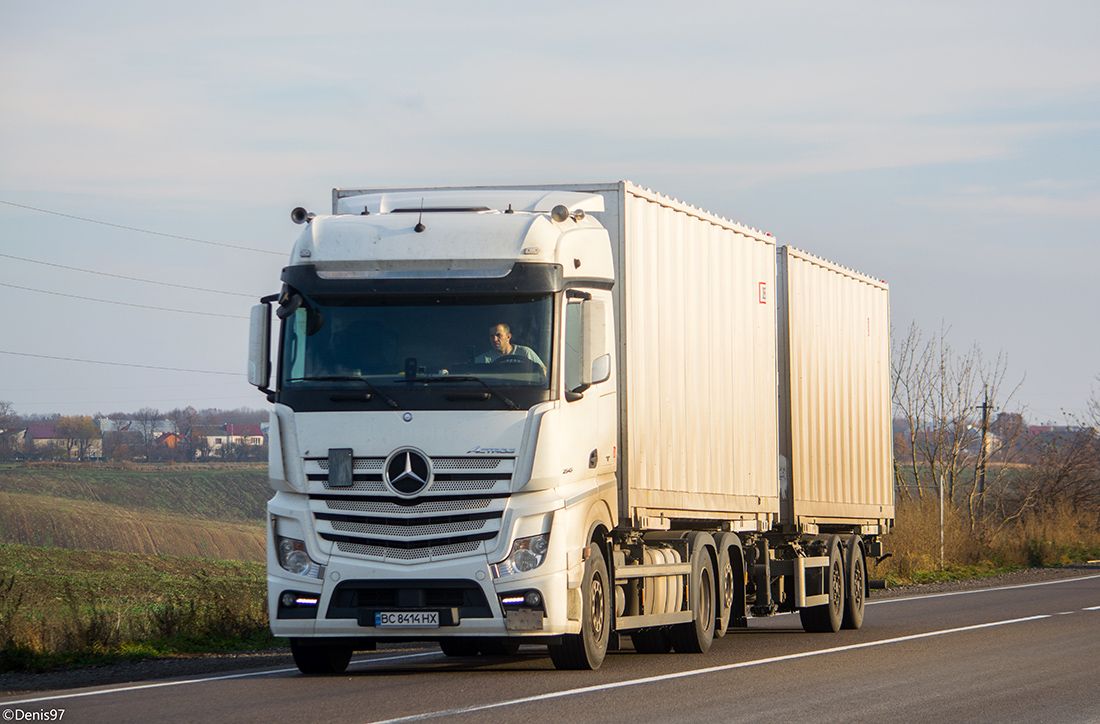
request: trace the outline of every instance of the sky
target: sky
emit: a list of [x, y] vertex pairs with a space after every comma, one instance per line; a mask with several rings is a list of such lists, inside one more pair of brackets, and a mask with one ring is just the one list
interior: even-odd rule
[[1100, 390], [1100, 43], [1100, 3], [1083, 2], [694, 2], [435, 2], [73, 2], [35, 3], [0, 0], [0, 398], [21, 414], [101, 414], [145, 408], [263, 408], [267, 401], [245, 381], [249, 307], [274, 291], [300, 229], [289, 220], [292, 208], [328, 213], [333, 187], [634, 181], [890, 283], [895, 338], [914, 325], [927, 336], [945, 331], [954, 348], [978, 345], [987, 359], [1004, 354], [1014, 398], [995, 401], [1039, 423], [1081, 413]]

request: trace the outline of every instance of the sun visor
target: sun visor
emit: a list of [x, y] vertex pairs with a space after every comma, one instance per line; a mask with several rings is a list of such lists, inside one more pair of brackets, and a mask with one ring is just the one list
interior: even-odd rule
[[408, 212], [495, 213], [519, 212], [548, 213], [557, 205], [564, 205], [572, 211], [581, 210], [587, 213], [598, 213], [604, 211], [604, 198], [599, 194], [570, 191], [536, 189], [458, 189], [435, 188], [419, 190], [415, 189], [376, 192], [339, 189], [335, 191], [334, 214], [370, 214]]

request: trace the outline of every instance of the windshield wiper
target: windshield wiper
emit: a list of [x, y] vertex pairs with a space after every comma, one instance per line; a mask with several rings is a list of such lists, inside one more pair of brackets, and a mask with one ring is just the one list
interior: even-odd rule
[[[366, 385], [372, 393], [377, 395], [392, 408], [397, 408], [398, 404], [392, 399], [383, 393], [374, 385], [369, 381], [363, 377], [353, 376], [330, 376], [310, 377], [294, 378], [292, 381], [296, 382], [301, 381], [313, 382], [311, 381], [326, 382], [357, 382]], [[370, 395], [365, 398], [369, 401]]]
[[513, 410], [517, 410], [521, 409], [518, 405], [503, 393], [491, 386], [478, 376], [459, 375], [453, 376], [448, 375], [446, 376], [424, 377], [417, 377], [415, 382], [419, 383], [448, 382], [475, 382], [479, 383], [492, 394], [496, 396], [506, 403]]

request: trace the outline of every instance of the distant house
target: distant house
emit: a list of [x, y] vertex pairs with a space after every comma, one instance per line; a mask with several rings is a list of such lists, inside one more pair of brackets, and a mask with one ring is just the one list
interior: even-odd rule
[[[963, 450], [967, 454], [975, 456], [980, 455], [982, 447], [982, 434], [980, 426], [968, 425], [965, 435]], [[1004, 442], [1000, 436], [991, 431], [987, 430], [985, 438], [985, 454], [987, 458], [997, 452], [1004, 446]]]
[[175, 423], [167, 419], [160, 419], [147, 421], [122, 419], [118, 420], [107, 418], [100, 418], [95, 421], [100, 428], [101, 434], [105, 437], [109, 434], [120, 436], [132, 436], [144, 443], [151, 439], [155, 439], [166, 434], [179, 432]]
[[[63, 451], [66, 458], [72, 454], [74, 445], [70, 445], [70, 440], [57, 434], [57, 425], [33, 425], [26, 428], [23, 439], [23, 445], [32, 456], [40, 456], [54, 450]], [[102, 441], [98, 439], [86, 440], [85, 456], [94, 459], [102, 457]]]
[[1061, 446], [1074, 441], [1091, 440], [1097, 438], [1097, 429], [1085, 426], [1033, 425], [1028, 427], [1028, 434], [1031, 439], [1041, 445], [1052, 445]]
[[157, 437], [155, 442], [158, 447], [166, 447], [170, 449], [174, 449], [182, 442], [182, 438], [177, 432], [170, 432], [161, 434]]
[[226, 424], [225, 428], [227, 437], [229, 442], [238, 443], [244, 443], [257, 446], [265, 444], [265, 435], [259, 425], [242, 425]]
[[267, 444], [267, 436], [261, 425], [240, 425], [229, 423], [219, 426], [203, 426], [199, 428], [199, 432], [205, 441], [205, 447], [208, 454], [217, 457], [225, 456], [227, 446], [246, 445], [257, 447]]
[[25, 440], [27, 432], [27, 428], [11, 428], [0, 431], [0, 455], [21, 455], [25, 447]]

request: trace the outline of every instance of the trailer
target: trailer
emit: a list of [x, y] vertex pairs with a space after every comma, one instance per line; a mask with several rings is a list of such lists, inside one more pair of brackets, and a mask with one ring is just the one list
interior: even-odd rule
[[[305, 672], [342, 672], [353, 651], [396, 640], [437, 641], [447, 655], [509, 654], [523, 644], [546, 645], [557, 668], [598, 669], [609, 647], [632, 645], [637, 652], [706, 652], [714, 638], [756, 616], [798, 611], [808, 632], [860, 627], [871, 582], [866, 569], [893, 521], [888, 285], [785, 245], [766, 234], [625, 181], [616, 183], [452, 188], [334, 189], [331, 216], [295, 209], [294, 220], [306, 226], [282, 275], [283, 289], [253, 308], [249, 377], [272, 401], [268, 565], [272, 631], [290, 638], [297, 665]], [[272, 370], [272, 306], [280, 322]]]

